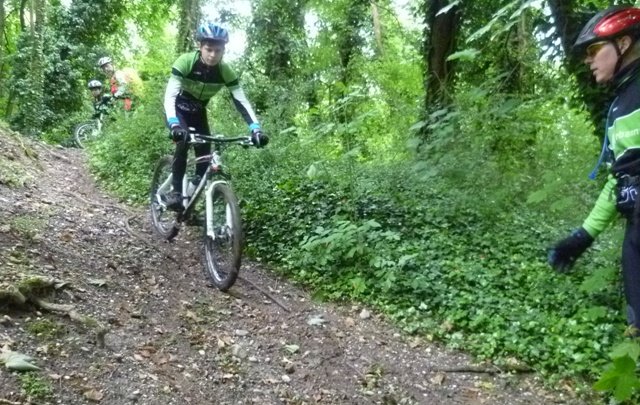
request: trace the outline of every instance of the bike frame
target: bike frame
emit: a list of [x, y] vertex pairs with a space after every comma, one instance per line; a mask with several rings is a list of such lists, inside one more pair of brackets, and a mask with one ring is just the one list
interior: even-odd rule
[[[187, 188], [190, 182], [185, 171], [182, 181], [182, 204], [184, 208], [177, 216], [176, 223], [178, 225], [188, 219], [198, 199], [203, 191], [205, 191], [205, 206], [206, 232], [209, 237], [215, 240], [215, 233], [213, 221], [213, 196], [215, 187], [221, 184], [229, 185], [228, 181], [229, 177], [223, 170], [221, 152], [224, 144], [237, 143], [243, 145], [251, 145], [250, 137], [243, 137], [227, 138], [220, 136], [213, 136], [194, 133], [190, 133], [189, 144], [210, 142], [215, 146], [210, 154], [196, 158], [194, 164], [208, 161], [209, 165], [205, 174], [202, 178], [191, 196], [187, 196]], [[160, 193], [168, 191], [171, 187], [173, 175], [171, 173], [157, 190], [157, 197], [161, 205], [162, 203], [159, 197]], [[227, 222], [230, 222], [229, 218], [230, 214], [228, 207], [226, 209]], [[214, 177], [220, 178], [214, 180]]]

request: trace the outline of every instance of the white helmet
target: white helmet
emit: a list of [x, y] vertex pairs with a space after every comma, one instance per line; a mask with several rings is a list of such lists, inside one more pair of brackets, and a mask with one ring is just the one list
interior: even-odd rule
[[88, 83], [88, 88], [92, 90], [95, 89], [100, 89], [102, 88], [102, 84], [100, 81], [93, 79], [95, 80], [90, 80]]
[[104, 66], [104, 65], [112, 62], [112, 59], [109, 57], [106, 56], [101, 58], [98, 61], [97, 66], [100, 67]]

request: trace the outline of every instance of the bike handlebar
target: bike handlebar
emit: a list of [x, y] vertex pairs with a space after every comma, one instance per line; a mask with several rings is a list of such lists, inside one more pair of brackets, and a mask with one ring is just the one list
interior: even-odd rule
[[195, 133], [191, 132], [190, 135], [189, 143], [199, 143], [198, 141], [203, 142], [201, 141], [221, 144], [228, 143], [236, 143], [240, 144], [244, 146], [253, 146], [250, 136], [225, 137], [225, 136], [220, 134], [216, 135], [208, 135]]

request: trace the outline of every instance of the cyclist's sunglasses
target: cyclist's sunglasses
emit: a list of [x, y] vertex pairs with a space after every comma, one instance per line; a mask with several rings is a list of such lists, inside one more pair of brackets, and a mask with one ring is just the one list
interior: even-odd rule
[[594, 58], [597, 54], [604, 46], [610, 42], [611, 41], [601, 41], [593, 43], [586, 48], [586, 56], [592, 58]]

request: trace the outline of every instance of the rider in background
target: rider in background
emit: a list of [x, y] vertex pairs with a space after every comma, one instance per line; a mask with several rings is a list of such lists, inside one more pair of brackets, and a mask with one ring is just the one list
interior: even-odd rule
[[628, 6], [614, 6], [596, 14], [582, 30], [577, 39], [574, 48], [584, 59], [598, 84], [609, 84], [614, 90], [615, 98], [611, 104], [607, 118], [601, 161], [606, 157], [612, 165], [608, 180], [591, 212], [582, 225], [568, 237], [557, 243], [549, 252], [549, 264], [560, 272], [567, 271], [597, 237], [619, 213], [627, 220], [622, 250], [622, 271], [627, 310], [628, 323], [635, 328], [634, 335], [640, 327], [640, 195], [640, 100], [640, 9]]
[[94, 119], [98, 118], [102, 115], [106, 115], [111, 104], [112, 96], [107, 94], [102, 94], [102, 84], [100, 81], [93, 79], [88, 82], [88, 87], [92, 95], [93, 101], [94, 113], [92, 117]]
[[[213, 23], [204, 23], [196, 30], [196, 38], [199, 44], [199, 49], [182, 55], [174, 62], [165, 93], [164, 102], [165, 113], [171, 136], [176, 145], [172, 168], [173, 190], [166, 197], [166, 204], [171, 209], [178, 210], [182, 208], [181, 202], [182, 180], [185, 173], [188, 149], [187, 139], [189, 127], [199, 134], [210, 134], [206, 108], [208, 101], [224, 87], [229, 90], [236, 108], [248, 125], [253, 144], [258, 147], [266, 146], [268, 138], [263, 132], [254, 111], [241, 86], [237, 75], [233, 69], [222, 60], [229, 37], [227, 30]], [[196, 157], [210, 154], [212, 146], [208, 143], [194, 144], [194, 150]], [[207, 169], [209, 163], [203, 162], [196, 165], [196, 176], [202, 177]]]
[[123, 68], [119, 70], [115, 69], [112, 59], [106, 56], [99, 59], [97, 65], [109, 79], [110, 91], [113, 97], [119, 99], [123, 100], [125, 111], [132, 111], [133, 101], [139, 94], [142, 90], [143, 85], [142, 81], [136, 71], [131, 68]]

